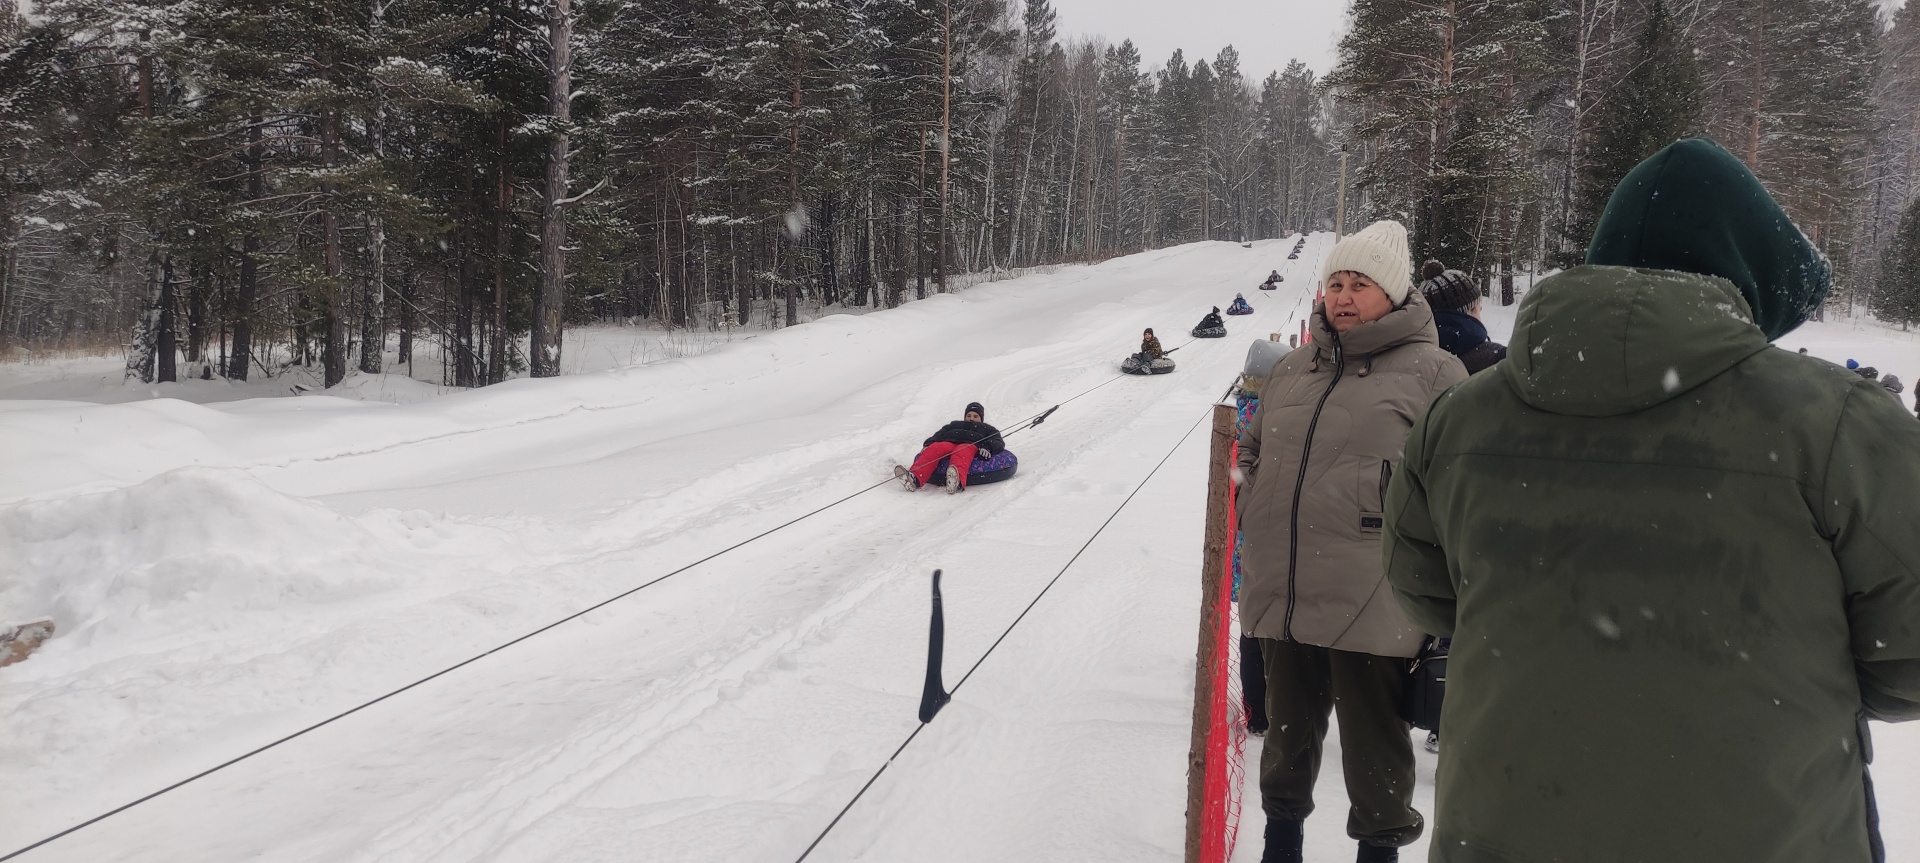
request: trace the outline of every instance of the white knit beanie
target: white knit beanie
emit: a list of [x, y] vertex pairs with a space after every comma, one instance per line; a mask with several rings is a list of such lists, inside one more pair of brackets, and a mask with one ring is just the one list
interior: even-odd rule
[[1340, 240], [1328, 254], [1320, 279], [1323, 286], [1332, 274], [1344, 271], [1359, 272], [1379, 285], [1390, 298], [1396, 308], [1403, 305], [1412, 286], [1409, 244], [1406, 228], [1396, 221], [1385, 220], [1374, 223], [1359, 231]]

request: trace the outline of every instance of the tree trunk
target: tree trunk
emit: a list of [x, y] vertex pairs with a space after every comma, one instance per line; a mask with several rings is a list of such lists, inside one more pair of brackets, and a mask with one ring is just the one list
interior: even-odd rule
[[504, 310], [510, 249], [509, 227], [512, 215], [511, 171], [507, 160], [508, 130], [508, 115], [504, 110], [498, 118], [496, 148], [496, 182], [494, 255], [492, 262], [492, 298], [489, 350], [485, 379], [488, 385], [502, 382], [505, 376], [506, 336], [504, 325]]
[[793, 326], [797, 321], [797, 293], [801, 276], [798, 247], [805, 230], [805, 210], [800, 195], [800, 146], [805, 60], [804, 48], [795, 45], [793, 58], [790, 132], [789, 177], [789, 202], [792, 208], [788, 216], [788, 239], [794, 246], [792, 252], [785, 255], [787, 266], [782, 271], [788, 274], [783, 285], [785, 296], [785, 326]]
[[477, 300], [477, 274], [478, 239], [476, 223], [481, 211], [473, 175], [478, 165], [470, 152], [461, 171], [465, 217], [460, 220], [460, 251], [457, 277], [459, 281], [458, 295], [448, 347], [456, 386], [471, 387], [478, 385], [477, 351], [473, 338]]
[[156, 342], [156, 382], [177, 382], [176, 360], [177, 342], [175, 329], [176, 325], [175, 303], [177, 295], [172, 261], [169, 255], [161, 264], [162, 278]]
[[917, 192], [915, 202], [913, 261], [916, 277], [916, 299], [925, 299], [927, 270], [925, 250], [926, 242], [926, 223], [925, 216], [927, 192], [926, 161], [927, 157], [926, 132], [922, 129], [919, 165], [917, 176]]
[[385, 291], [384, 266], [385, 239], [383, 218], [377, 210], [368, 215], [368, 232], [369, 271], [362, 298], [360, 370], [367, 374], [381, 374], [386, 331], [384, 317]]
[[338, 115], [332, 108], [323, 111], [321, 121], [322, 165], [330, 178], [321, 183], [322, 199], [323, 254], [327, 311], [326, 333], [323, 360], [323, 387], [332, 388], [345, 380], [348, 344], [346, 290], [343, 284], [343, 264], [335, 183], [331, 179], [331, 170], [338, 165], [339, 150]]
[[[234, 301], [233, 345], [228, 377], [245, 382], [250, 373], [253, 342], [252, 331], [257, 293], [260, 241], [257, 234], [249, 231], [242, 239], [238, 286]], [[263, 162], [264, 158], [261, 127], [262, 118], [256, 115], [249, 117], [248, 141], [244, 165], [248, 173], [246, 185], [248, 202], [257, 201], [264, 196]]]
[[404, 264], [400, 290], [400, 310], [399, 333], [396, 362], [408, 365], [408, 374], [411, 375], [414, 320], [413, 300], [416, 293], [412, 290], [414, 278], [413, 256], [408, 256]]
[[[384, 265], [385, 237], [383, 216], [378, 205], [373, 205], [368, 216], [368, 234], [369, 270], [362, 297], [360, 370], [367, 374], [379, 374], [382, 369], [385, 335], [384, 307], [385, 301], [385, 278]], [[382, 98], [375, 108], [368, 125], [375, 161], [384, 160], [385, 106]], [[371, 0], [369, 21], [372, 34], [377, 40], [383, 28], [385, 0]]]
[[540, 283], [530, 339], [531, 375], [535, 377], [559, 376], [565, 305], [566, 228], [565, 213], [568, 179], [571, 72], [571, 0], [549, 0], [549, 105], [555, 128], [549, 143], [546, 170], [546, 192], [541, 227]]
[[939, 183], [939, 198], [935, 230], [935, 252], [934, 271], [936, 291], [941, 294], [947, 292], [947, 215], [949, 200], [951, 109], [952, 48], [951, 31], [951, 0], [943, 0], [942, 38], [943, 42], [942, 91], [942, 118], [938, 151], [940, 160]]
[[189, 364], [200, 364], [204, 359], [204, 349], [207, 339], [206, 328], [208, 313], [207, 283], [211, 276], [207, 268], [195, 263], [189, 267], [190, 288], [186, 291], [187, 337], [181, 353]]

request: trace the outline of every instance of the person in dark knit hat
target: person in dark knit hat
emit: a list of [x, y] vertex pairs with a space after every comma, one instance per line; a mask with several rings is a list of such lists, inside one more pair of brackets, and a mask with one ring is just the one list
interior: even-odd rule
[[987, 460], [1005, 449], [1004, 442], [998, 430], [984, 421], [984, 408], [978, 401], [966, 405], [962, 419], [950, 422], [925, 441], [911, 468], [896, 466], [895, 473], [907, 491], [915, 491], [924, 486], [944, 459], [951, 467], [946, 473], [946, 491], [954, 493], [965, 489], [969, 465], [976, 459]]
[[1920, 427], [1878, 382], [1771, 343], [1817, 311], [1829, 287], [1829, 264], [1742, 161], [1709, 140], [1689, 138], [1652, 155], [1620, 181], [1599, 220], [1586, 263], [1540, 281], [1520, 303], [1507, 361], [1452, 388], [1413, 425], [1384, 503], [1386, 578], [1414, 626], [1451, 638], [1431, 863], [1702, 861], [1861, 863], [1888, 859], [1877, 834], [1869, 721], [1920, 720]]
[[1475, 374], [1506, 358], [1506, 347], [1490, 340], [1487, 330], [1479, 319], [1482, 297], [1470, 277], [1461, 271], [1446, 269], [1440, 261], [1430, 259], [1422, 265], [1420, 290], [1433, 310], [1440, 345], [1461, 360], [1470, 374]]

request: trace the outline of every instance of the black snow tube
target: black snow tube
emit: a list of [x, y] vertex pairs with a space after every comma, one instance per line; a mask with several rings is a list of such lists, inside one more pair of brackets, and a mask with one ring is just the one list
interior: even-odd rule
[[1249, 305], [1237, 303], [1227, 309], [1227, 315], [1246, 315], [1254, 313], [1254, 309]]
[[1191, 331], [1191, 335], [1195, 338], [1223, 338], [1227, 336], [1227, 332], [1224, 326], [1212, 327], [1205, 327], [1197, 326]]
[[1148, 361], [1142, 354], [1134, 354], [1121, 363], [1121, 369], [1124, 373], [1134, 375], [1155, 375], [1171, 373], [1174, 369], [1174, 361], [1165, 356]]
[[[1011, 451], [1004, 450], [987, 460], [975, 459], [970, 463], [966, 482], [968, 486], [1000, 482], [1013, 477], [1017, 471], [1018, 461]], [[931, 475], [929, 485], [935, 486], [944, 485], [949, 465], [949, 459], [942, 459]]]

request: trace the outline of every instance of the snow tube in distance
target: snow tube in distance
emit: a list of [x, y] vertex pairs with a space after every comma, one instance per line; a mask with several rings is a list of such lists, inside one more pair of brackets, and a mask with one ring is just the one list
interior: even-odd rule
[[1216, 327], [1203, 327], [1197, 326], [1191, 331], [1191, 335], [1195, 338], [1226, 338], [1227, 332], [1224, 326]]
[[1243, 315], [1252, 314], [1255, 310], [1249, 305], [1244, 305], [1236, 304], [1229, 307], [1226, 313], [1229, 315]]
[[[1014, 476], [1018, 466], [1017, 457], [1010, 451], [1004, 450], [988, 459], [974, 459], [969, 466], [966, 484], [969, 486], [994, 483], [1006, 480]], [[938, 486], [944, 484], [949, 466], [949, 459], [943, 458], [932, 473], [929, 485]]]

